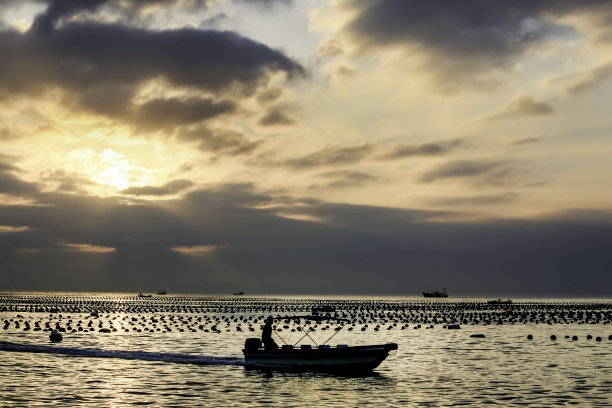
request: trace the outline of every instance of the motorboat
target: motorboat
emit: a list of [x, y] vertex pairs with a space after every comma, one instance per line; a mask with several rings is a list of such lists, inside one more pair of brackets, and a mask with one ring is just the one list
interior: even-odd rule
[[[275, 330], [274, 332], [284, 344], [280, 348], [270, 349], [263, 348], [260, 338], [247, 338], [243, 351], [245, 359], [245, 367], [250, 368], [270, 369], [286, 371], [313, 371], [355, 374], [366, 373], [371, 371], [382, 363], [390, 353], [398, 348], [397, 343], [391, 343], [370, 345], [350, 346], [342, 344], [332, 346], [327, 343], [347, 324], [349, 320], [328, 316], [322, 316], [311, 315], [307, 316], [290, 316], [278, 317], [273, 320], [295, 320], [300, 327], [299, 331], [303, 333], [302, 337], [294, 344], [287, 344]], [[335, 333], [321, 344], [317, 344], [310, 335], [310, 331], [301, 321], [321, 321], [328, 320], [338, 323]], [[298, 344], [308, 337], [314, 344]]]
[[448, 295], [445, 288], [443, 292], [435, 291], [429, 291], [423, 292], [423, 296], [427, 298], [444, 298], [448, 297]]

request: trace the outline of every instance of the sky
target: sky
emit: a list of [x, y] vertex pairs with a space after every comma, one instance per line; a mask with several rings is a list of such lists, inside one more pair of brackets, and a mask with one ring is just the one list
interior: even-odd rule
[[525, 0], [298, 0], [0, 0], [0, 290], [52, 290], [192, 293], [418, 295], [424, 290], [446, 288], [452, 296], [612, 296], [612, 0]]

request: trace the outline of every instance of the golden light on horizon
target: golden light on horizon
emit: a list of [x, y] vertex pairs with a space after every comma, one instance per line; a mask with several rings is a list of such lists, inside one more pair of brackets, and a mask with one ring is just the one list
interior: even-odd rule
[[197, 256], [201, 256], [206, 255], [211, 253], [220, 247], [217, 245], [197, 245], [195, 246], [177, 246], [170, 248], [174, 251], [186, 255]]
[[63, 243], [62, 246], [66, 248], [66, 250], [78, 252], [93, 253], [108, 253], [116, 251], [116, 248], [89, 244], [75, 243]]
[[22, 226], [16, 227], [12, 226], [0, 225], [0, 233], [13, 233], [26, 231], [30, 229], [30, 228], [26, 226]]

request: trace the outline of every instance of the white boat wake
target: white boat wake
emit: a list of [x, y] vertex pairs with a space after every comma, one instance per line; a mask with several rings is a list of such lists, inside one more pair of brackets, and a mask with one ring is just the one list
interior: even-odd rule
[[22, 344], [0, 341], [0, 351], [15, 352], [37, 353], [58, 354], [82, 357], [105, 358], [112, 358], [132, 360], [157, 361], [175, 363], [206, 365], [229, 365], [244, 366], [244, 359], [233, 357], [223, 357], [203, 356], [184, 354], [147, 352], [143, 351], [103, 350], [99, 349], [79, 348], [38, 345]]

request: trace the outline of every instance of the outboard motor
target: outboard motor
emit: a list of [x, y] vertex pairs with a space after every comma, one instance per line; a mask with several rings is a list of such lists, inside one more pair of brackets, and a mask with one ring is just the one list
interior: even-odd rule
[[53, 330], [49, 337], [50, 341], [53, 342], [61, 342], [63, 338], [60, 332]]
[[262, 343], [260, 338], [247, 338], [245, 342], [245, 349], [248, 350], [257, 350], [261, 348], [262, 347]]

